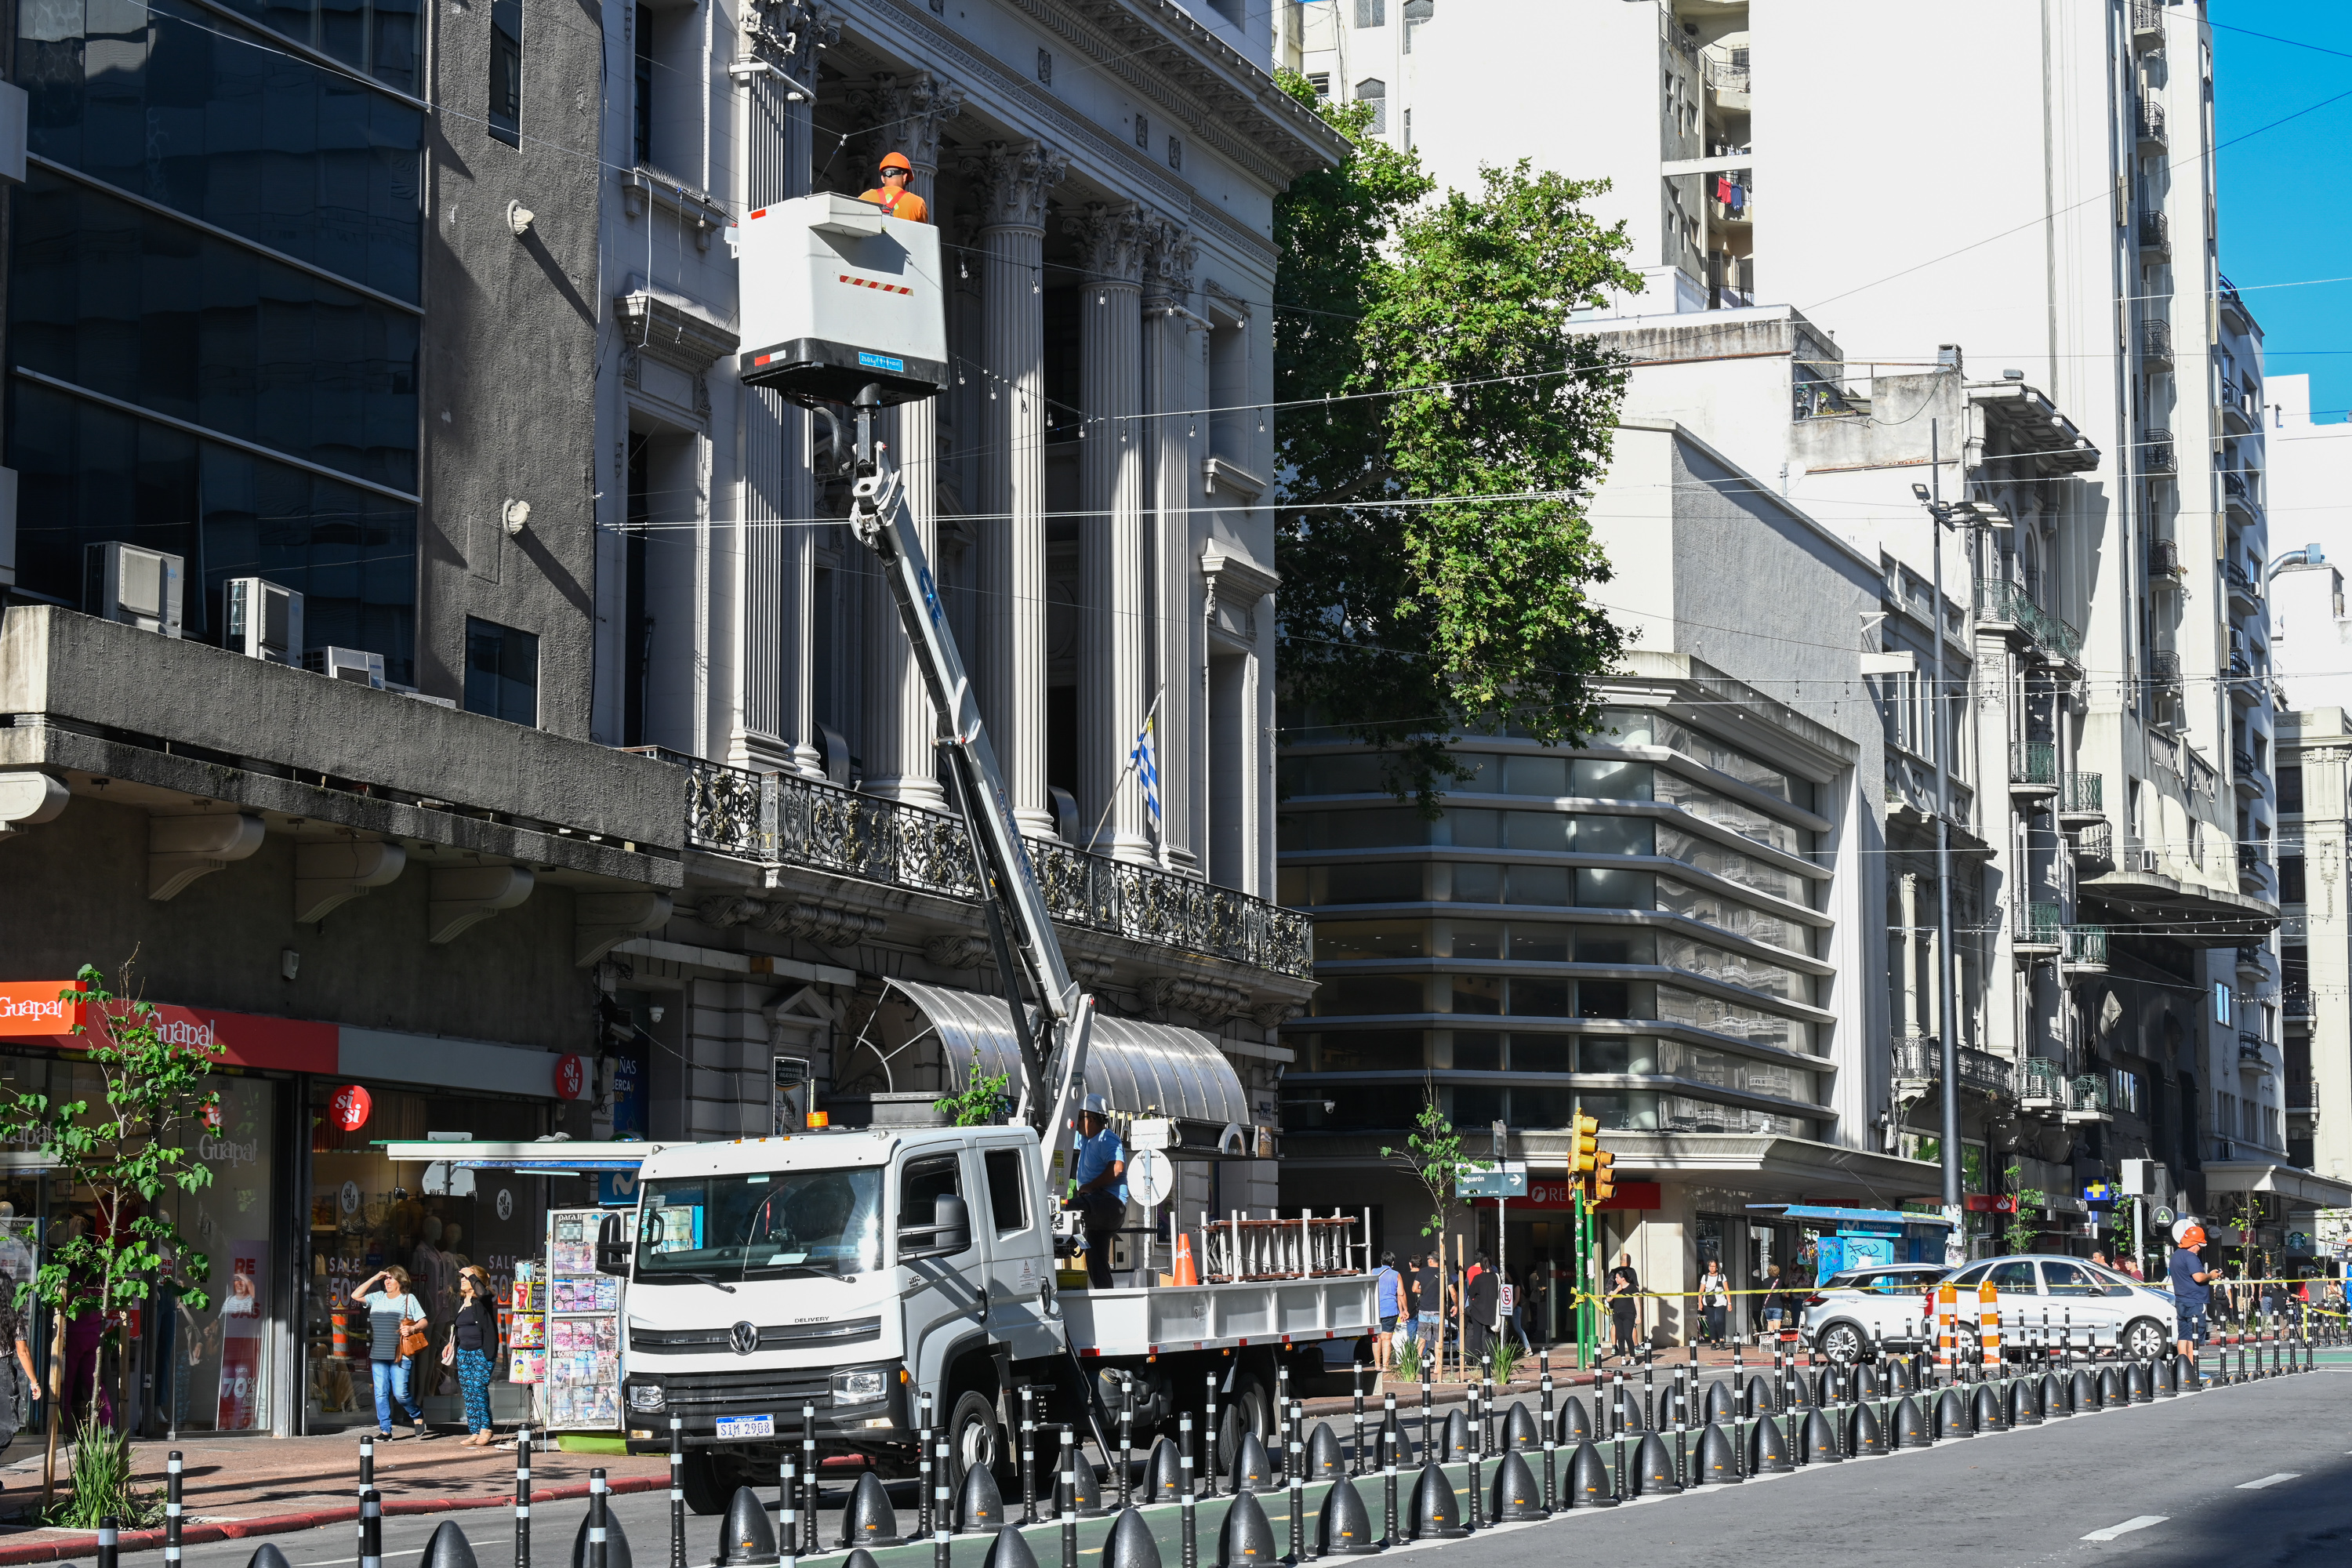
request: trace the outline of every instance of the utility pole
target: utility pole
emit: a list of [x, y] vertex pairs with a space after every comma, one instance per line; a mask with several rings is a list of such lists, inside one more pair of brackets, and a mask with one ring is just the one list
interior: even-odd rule
[[1948, 1220], [1947, 1265], [1965, 1262], [1966, 1244], [1962, 1209], [1962, 1173], [1958, 1110], [1958, 1035], [1956, 1010], [1956, 963], [1952, 942], [1950, 824], [1951, 808], [1948, 751], [1953, 728], [1948, 714], [1942, 553], [1944, 531], [1955, 526], [1940, 493], [1940, 421], [1930, 419], [1931, 488], [1926, 494], [1913, 487], [1930, 513], [1933, 563], [1931, 710], [1937, 795], [1937, 977], [1940, 1070], [1940, 1139], [1943, 1207]]

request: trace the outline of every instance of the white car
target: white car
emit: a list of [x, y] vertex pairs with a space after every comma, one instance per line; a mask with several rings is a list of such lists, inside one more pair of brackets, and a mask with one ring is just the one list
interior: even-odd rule
[[[2005, 1354], [2023, 1347], [2071, 1343], [2076, 1350], [2110, 1351], [2136, 1359], [2151, 1359], [2166, 1352], [2176, 1342], [2176, 1308], [2170, 1292], [2078, 1258], [2032, 1254], [1982, 1260], [1956, 1270], [1948, 1281], [1959, 1289], [1958, 1340], [1963, 1357], [1973, 1359], [1978, 1352], [1981, 1286], [1989, 1281], [1995, 1288]], [[1921, 1329], [1932, 1347], [1935, 1289], [1927, 1289]]]
[[1895, 1264], [1845, 1270], [1832, 1276], [1804, 1300], [1800, 1325], [1804, 1342], [1817, 1353], [1843, 1367], [1874, 1355], [1880, 1346], [1901, 1352], [1920, 1347], [1921, 1323], [1916, 1308], [1921, 1290], [1940, 1281], [1949, 1270], [1942, 1264]]

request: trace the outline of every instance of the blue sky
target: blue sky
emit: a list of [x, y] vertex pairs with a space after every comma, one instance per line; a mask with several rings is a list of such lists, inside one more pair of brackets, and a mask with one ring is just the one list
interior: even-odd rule
[[[2332, 191], [2352, 142], [2352, 41], [2344, 0], [2210, 0], [2215, 55], [2221, 264], [2264, 329], [2267, 374], [2310, 374], [2314, 416], [2323, 421], [2342, 420], [2352, 403], [2352, 281], [2268, 288], [2302, 279], [2352, 278], [2352, 201]], [[2331, 98], [2336, 100], [2249, 137], [2258, 128]], [[2320, 47], [2305, 48], [2272, 37]]]

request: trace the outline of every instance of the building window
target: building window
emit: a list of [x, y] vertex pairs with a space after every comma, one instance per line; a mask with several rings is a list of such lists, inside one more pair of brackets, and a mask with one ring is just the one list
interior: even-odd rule
[[1051, 52], [1042, 48], [1037, 51], [1037, 65], [1036, 71], [1037, 79], [1041, 83], [1050, 85], [1053, 79], [1053, 56]]
[[2278, 811], [2283, 815], [2300, 815], [2304, 810], [2303, 789], [2303, 772], [2299, 765], [2281, 764], [2274, 776]]
[[520, 0], [492, 0], [488, 119], [491, 136], [510, 145], [520, 146], [520, 128], [522, 16]]
[[530, 633], [469, 617], [467, 624], [464, 705], [467, 710], [525, 725], [538, 724], [539, 637]]
[[652, 38], [654, 16], [650, 8], [640, 5], [635, 11], [635, 159], [640, 166], [651, 163], [654, 62]]
[[1402, 113], [1402, 150], [1409, 152], [1412, 150], [1412, 111], [1411, 108], [1405, 108]]
[[1371, 110], [1367, 129], [1372, 133], [1385, 135], [1387, 129], [1386, 100], [1386, 85], [1381, 79], [1367, 79], [1357, 83], [1355, 96], [1358, 100], [1370, 105]]
[[1135, 118], [1135, 145], [1139, 147], [1148, 149], [1150, 142], [1150, 122], [1148, 117], [1139, 113]]
[[1433, 13], [1433, 0], [1405, 0], [1402, 7], [1403, 29], [1402, 51], [1412, 54], [1414, 45], [1414, 36], [1422, 25], [1430, 19]]
[[1384, 26], [1386, 19], [1386, 0], [1354, 0], [1354, 26], [1359, 28], [1375, 28]]
[[2281, 853], [2278, 865], [2281, 900], [2284, 903], [2304, 903], [2306, 899], [2305, 861], [2302, 853], [2290, 854]]

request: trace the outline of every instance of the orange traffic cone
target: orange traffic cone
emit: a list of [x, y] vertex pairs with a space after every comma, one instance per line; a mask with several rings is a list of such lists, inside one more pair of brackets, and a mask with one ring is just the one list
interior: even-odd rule
[[1189, 1236], [1181, 1233], [1177, 1236], [1173, 1271], [1173, 1283], [1177, 1286], [1193, 1286], [1199, 1283]]

